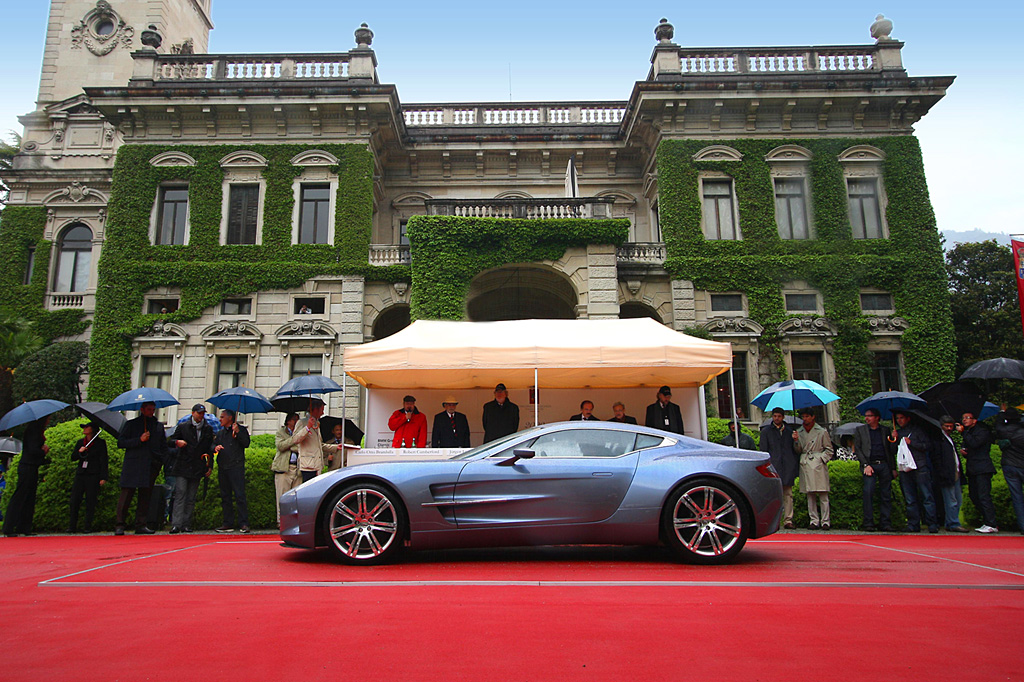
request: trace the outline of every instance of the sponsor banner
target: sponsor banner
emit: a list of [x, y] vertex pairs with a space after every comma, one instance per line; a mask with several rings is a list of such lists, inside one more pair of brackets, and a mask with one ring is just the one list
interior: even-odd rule
[[1021, 314], [1022, 326], [1022, 332], [1024, 332], [1024, 265], [1021, 264], [1024, 262], [1024, 241], [1012, 239], [1011, 244], [1013, 253], [1019, 304]]

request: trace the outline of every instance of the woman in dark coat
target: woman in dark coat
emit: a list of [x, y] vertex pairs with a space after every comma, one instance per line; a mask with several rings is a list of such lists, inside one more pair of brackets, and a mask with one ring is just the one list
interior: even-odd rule
[[40, 468], [46, 461], [46, 454], [50, 451], [45, 442], [45, 430], [49, 421], [49, 415], [29, 423], [24, 434], [22, 454], [18, 466], [18, 477], [17, 484], [8, 506], [3, 528], [3, 533], [9, 537], [19, 535], [33, 535], [33, 521]]

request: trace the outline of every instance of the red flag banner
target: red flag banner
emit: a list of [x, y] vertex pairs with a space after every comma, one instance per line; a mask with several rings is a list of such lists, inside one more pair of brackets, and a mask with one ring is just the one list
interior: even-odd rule
[[1024, 330], [1024, 267], [1022, 267], [1022, 261], [1024, 261], [1024, 241], [1012, 239], [1011, 246], [1013, 251], [1014, 263], [1018, 293], [1019, 304], [1021, 312], [1022, 326], [1022, 330]]

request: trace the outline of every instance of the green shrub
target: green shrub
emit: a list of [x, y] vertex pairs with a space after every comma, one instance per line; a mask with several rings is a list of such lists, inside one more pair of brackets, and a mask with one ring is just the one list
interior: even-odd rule
[[[708, 437], [708, 441], [714, 443], [719, 443], [729, 434], [728, 427], [729, 420], [721, 418], [707, 418]], [[742, 432], [751, 436], [756, 444], [759, 446], [760, 431], [752, 429], [741, 424], [740, 428]]]
[[[73, 447], [82, 434], [81, 425], [86, 420], [78, 419], [46, 429], [46, 441], [50, 449], [49, 462], [41, 471], [41, 479], [36, 497], [35, 527], [38, 532], [61, 532], [68, 526], [70, 490], [75, 473], [71, 455]], [[275, 488], [270, 466], [276, 450], [262, 445], [269, 436], [265, 434], [253, 438], [254, 445], [246, 450], [246, 492], [251, 528], [272, 528], [276, 527]], [[101, 490], [97, 505], [94, 525], [97, 530], [112, 531], [114, 527], [116, 504], [120, 492], [119, 479], [125, 453], [116, 446], [116, 439], [104, 432], [101, 437], [107, 442], [110, 459], [110, 478]], [[207, 483], [200, 483], [200, 493], [197, 497], [194, 524], [195, 529], [213, 529], [222, 524], [222, 511], [216, 466]], [[5, 511], [11, 495], [17, 484], [17, 467], [20, 456], [14, 458], [8, 477], [7, 488], [0, 505]], [[160, 494], [164, 478], [161, 474], [153, 494]], [[127, 515], [129, 526], [134, 518], [134, 501]]]
[[[859, 462], [846, 460], [834, 460], [828, 463], [830, 486], [830, 526], [835, 529], [861, 530], [863, 524], [862, 495], [863, 485]], [[894, 482], [892, 486], [892, 509], [891, 524], [897, 531], [906, 525], [905, 505], [899, 483]], [[799, 477], [794, 486], [794, 523], [799, 528], [806, 528], [809, 524], [806, 495], [799, 489]], [[879, 522], [879, 502], [876, 494], [874, 505], [874, 515], [876, 526]]]

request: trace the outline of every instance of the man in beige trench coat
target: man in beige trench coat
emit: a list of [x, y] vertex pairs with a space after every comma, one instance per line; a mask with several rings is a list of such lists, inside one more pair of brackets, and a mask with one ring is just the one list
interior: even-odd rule
[[809, 530], [830, 530], [829, 483], [829, 474], [827, 464], [833, 454], [833, 446], [829, 435], [825, 429], [817, 424], [814, 412], [808, 408], [803, 408], [798, 412], [804, 424], [794, 432], [794, 451], [800, 455], [800, 488], [806, 493], [810, 523]]

